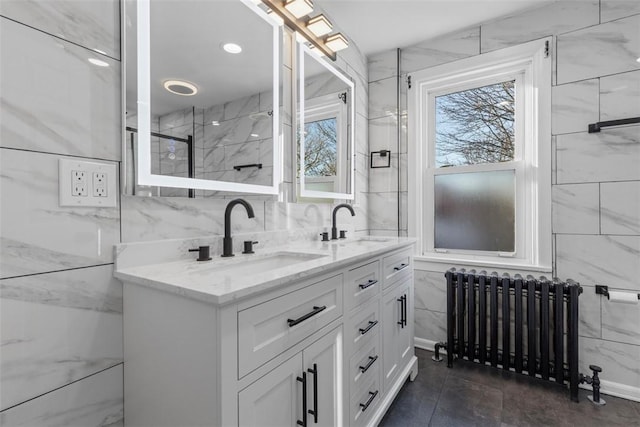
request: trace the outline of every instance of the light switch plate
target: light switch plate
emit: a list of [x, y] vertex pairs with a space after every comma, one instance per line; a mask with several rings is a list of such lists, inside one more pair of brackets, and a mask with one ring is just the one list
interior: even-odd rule
[[117, 184], [117, 166], [115, 162], [109, 162], [87, 161], [69, 158], [59, 158], [59, 206], [112, 207], [116, 207], [117, 197], [119, 190]]

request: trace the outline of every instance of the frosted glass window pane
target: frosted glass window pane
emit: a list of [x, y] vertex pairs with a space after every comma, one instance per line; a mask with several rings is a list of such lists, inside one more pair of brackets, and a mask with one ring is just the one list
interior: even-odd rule
[[435, 146], [436, 152], [435, 167], [443, 167], [487, 163], [499, 163], [513, 160], [515, 143], [515, 81], [507, 81], [439, 96], [435, 100]]
[[515, 252], [515, 170], [436, 175], [435, 179], [435, 248], [511, 252]]

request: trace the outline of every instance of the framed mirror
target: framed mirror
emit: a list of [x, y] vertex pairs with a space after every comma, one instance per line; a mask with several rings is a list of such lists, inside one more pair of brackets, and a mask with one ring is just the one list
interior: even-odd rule
[[204, 1], [200, 0], [126, 0], [125, 5], [125, 40], [126, 124], [124, 147], [125, 157], [124, 180], [127, 194], [194, 197], [207, 190], [261, 194], [277, 194], [281, 178], [280, 110], [282, 30], [281, 25], [253, 0]]
[[310, 198], [354, 199], [355, 164], [354, 159], [354, 132], [355, 122], [354, 115], [355, 85], [349, 77], [325, 60], [302, 40], [298, 40], [298, 98], [297, 135], [299, 151], [297, 174], [299, 181], [299, 193], [301, 197]]

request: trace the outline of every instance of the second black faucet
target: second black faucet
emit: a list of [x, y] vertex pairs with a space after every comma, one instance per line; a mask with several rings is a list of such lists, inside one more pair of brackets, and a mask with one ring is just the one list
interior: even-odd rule
[[227, 204], [225, 211], [225, 221], [224, 225], [225, 233], [223, 240], [223, 252], [222, 257], [230, 257], [234, 256], [233, 251], [233, 247], [231, 233], [231, 211], [235, 205], [240, 204], [244, 206], [250, 219], [255, 217], [253, 209], [251, 205], [246, 201], [242, 199], [234, 199]]
[[[338, 233], [336, 225], [336, 216], [337, 212], [340, 208], [344, 208], [348, 209], [351, 213], [352, 216], [355, 216], [355, 212], [351, 205], [350, 205], [346, 203], [343, 203], [338, 205], [333, 209], [332, 218], [332, 222], [331, 239], [333, 240], [337, 240], [338, 238]], [[345, 238], [344, 233], [341, 233], [340, 239], [341, 238]]]

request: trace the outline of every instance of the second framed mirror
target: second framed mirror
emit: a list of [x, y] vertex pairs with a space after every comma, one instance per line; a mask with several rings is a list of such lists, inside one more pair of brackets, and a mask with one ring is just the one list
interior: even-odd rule
[[354, 199], [355, 166], [354, 157], [354, 107], [355, 85], [350, 78], [324, 59], [303, 41], [298, 39], [298, 83], [297, 138], [299, 157], [297, 169], [297, 175], [299, 182], [299, 197], [307, 198]]

